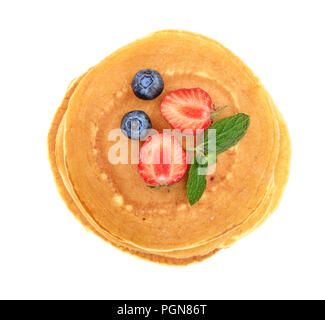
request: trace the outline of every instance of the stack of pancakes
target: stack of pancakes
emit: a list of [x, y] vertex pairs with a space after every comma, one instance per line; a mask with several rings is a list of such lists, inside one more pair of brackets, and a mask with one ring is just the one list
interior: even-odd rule
[[[260, 81], [242, 61], [219, 43], [203, 36], [183, 31], [168, 30], [154, 33], [121, 48], [71, 83], [53, 121], [48, 138], [49, 154], [51, 165], [60, 194], [73, 214], [89, 229], [115, 246], [147, 259], [168, 264], [186, 264], [204, 259], [219, 250], [228, 247], [260, 225], [277, 207], [288, 177], [290, 154], [290, 143], [286, 124]], [[148, 188], [138, 173], [136, 164], [111, 164], [108, 160], [108, 151], [116, 142], [108, 140], [110, 130], [119, 128], [123, 114], [139, 108], [149, 115], [153, 128], [161, 132], [169, 126], [162, 116], [160, 110], [161, 101], [167, 92], [181, 88], [193, 88], [199, 87], [208, 92], [216, 106], [228, 106], [218, 118], [242, 112], [250, 115], [250, 126], [246, 135], [237, 145], [219, 156], [215, 172], [207, 176], [207, 187], [200, 201], [190, 207], [186, 194], [187, 175], [168, 192], [167, 188], [154, 189]], [[136, 72], [146, 68], [157, 70], [164, 77], [165, 89], [159, 97], [151, 101], [137, 99], [131, 88], [131, 81]]]

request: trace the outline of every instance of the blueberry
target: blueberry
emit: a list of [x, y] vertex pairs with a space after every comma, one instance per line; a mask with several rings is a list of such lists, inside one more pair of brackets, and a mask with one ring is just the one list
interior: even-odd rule
[[121, 128], [123, 133], [129, 138], [134, 140], [145, 139], [146, 137], [149, 133], [152, 126], [149, 116], [144, 112], [140, 110], [135, 110], [130, 112], [129, 112], [124, 115], [121, 122]]
[[164, 86], [163, 80], [161, 76], [157, 71], [150, 69], [144, 69], [137, 72], [132, 81], [132, 89], [135, 95], [139, 98], [145, 100], [152, 100], [159, 96], [163, 90]]

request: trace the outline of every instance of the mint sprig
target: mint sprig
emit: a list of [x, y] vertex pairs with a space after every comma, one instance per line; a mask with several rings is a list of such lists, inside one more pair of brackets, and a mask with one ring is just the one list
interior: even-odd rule
[[[206, 174], [208, 165], [217, 162], [216, 156], [221, 153], [227, 150], [238, 143], [245, 135], [249, 126], [250, 117], [244, 113], [240, 113], [220, 120], [212, 124], [204, 134], [203, 145], [198, 146], [194, 149], [197, 154], [190, 168], [187, 184], [187, 195], [190, 205], [192, 205], [199, 201], [206, 187]], [[215, 131], [215, 144], [211, 139], [211, 131], [209, 135], [209, 130], [216, 130]]]

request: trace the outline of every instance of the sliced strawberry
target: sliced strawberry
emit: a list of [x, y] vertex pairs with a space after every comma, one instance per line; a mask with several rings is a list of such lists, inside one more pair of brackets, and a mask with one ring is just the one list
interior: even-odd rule
[[193, 88], [191, 89], [181, 89], [169, 92], [164, 98], [161, 105], [161, 111], [163, 116], [172, 127], [179, 130], [185, 134], [196, 134], [197, 132], [201, 132], [207, 129], [211, 123], [211, 112], [213, 112], [213, 105], [210, 97], [207, 92], [199, 88]]
[[165, 185], [171, 185], [182, 179], [185, 174], [187, 169], [186, 154], [181, 145], [175, 137], [165, 133], [156, 134], [148, 138], [148, 139], [143, 145], [140, 150], [138, 169], [141, 176], [147, 184], [152, 186]]

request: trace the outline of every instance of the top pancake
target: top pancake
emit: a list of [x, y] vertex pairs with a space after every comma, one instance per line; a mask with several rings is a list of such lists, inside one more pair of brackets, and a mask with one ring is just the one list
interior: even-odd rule
[[[187, 249], [210, 243], [242, 225], [251, 217], [255, 217], [256, 223], [264, 217], [270, 204], [266, 199], [271, 198], [274, 192], [274, 175], [280, 149], [280, 132], [277, 112], [269, 96], [251, 71], [235, 56], [215, 41], [190, 33], [170, 31], [163, 31], [137, 41], [117, 51], [92, 69], [81, 80], [70, 100], [64, 119], [61, 124], [63, 144], [61, 170], [66, 179], [66, 186], [79, 208], [94, 228], [100, 233], [109, 235], [137, 248], [159, 252]], [[136, 165], [111, 165], [107, 158], [108, 151], [114, 142], [108, 142], [108, 132], [119, 127], [122, 116], [131, 110], [140, 109], [146, 112], [150, 117], [154, 128], [159, 131], [169, 127], [161, 115], [159, 107], [165, 92], [182, 88], [200, 87], [208, 92], [216, 105], [228, 105], [221, 117], [241, 112], [247, 113], [251, 118], [251, 123], [247, 134], [237, 146], [219, 156], [216, 172], [207, 178], [207, 188], [202, 199], [191, 208], [188, 203], [185, 186], [187, 177], [172, 188], [170, 193], [163, 189], [153, 190], [148, 188], [138, 174]], [[161, 96], [152, 101], [142, 101], [134, 96], [130, 84], [135, 73], [142, 68], [151, 68], [160, 72], [165, 81], [165, 88]]]

